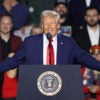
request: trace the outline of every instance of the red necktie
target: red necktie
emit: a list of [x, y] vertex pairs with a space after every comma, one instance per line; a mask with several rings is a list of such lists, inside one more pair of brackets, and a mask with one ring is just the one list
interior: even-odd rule
[[52, 41], [54, 40], [50, 39], [47, 49], [47, 59], [46, 64], [49, 65], [54, 65], [54, 49], [52, 43]]

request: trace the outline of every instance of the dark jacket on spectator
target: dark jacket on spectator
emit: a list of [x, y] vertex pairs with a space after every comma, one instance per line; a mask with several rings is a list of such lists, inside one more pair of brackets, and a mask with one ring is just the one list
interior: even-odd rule
[[[89, 50], [91, 46], [91, 44], [89, 36], [88, 31], [86, 27], [82, 28], [84, 29], [80, 29], [74, 34], [72, 34], [72, 36], [78, 45], [83, 49], [88, 52], [89, 52]], [[100, 37], [99, 39], [99, 45], [100, 43]]]

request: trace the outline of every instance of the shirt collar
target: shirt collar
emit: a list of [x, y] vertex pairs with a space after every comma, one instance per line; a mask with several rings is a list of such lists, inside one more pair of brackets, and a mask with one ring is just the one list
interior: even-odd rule
[[[47, 44], [48, 42], [48, 40], [46, 35], [44, 33], [43, 36], [44, 40]], [[55, 42], [57, 41], [57, 34], [52, 38], [54, 43]]]
[[[94, 33], [88, 25], [87, 24], [87, 28], [90, 33], [92, 31]], [[96, 30], [96, 32], [99, 32], [100, 28], [99, 24]]]

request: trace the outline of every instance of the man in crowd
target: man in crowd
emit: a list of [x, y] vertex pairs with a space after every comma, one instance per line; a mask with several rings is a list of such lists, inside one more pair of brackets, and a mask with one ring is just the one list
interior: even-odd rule
[[74, 28], [74, 30], [79, 29], [84, 27], [85, 23], [84, 18], [84, 14], [86, 10], [87, 7], [91, 7], [90, 6], [99, 8], [100, 0], [70, 0], [69, 7], [69, 11], [70, 9], [69, 13], [71, 24]]
[[67, 3], [66, 2], [58, 1], [60, 2], [56, 2], [54, 6], [54, 11], [55, 11], [60, 14], [60, 22], [61, 24], [59, 25], [64, 26], [70, 25], [69, 18], [68, 20], [68, 15], [69, 11], [68, 10]]
[[57, 1], [54, 6], [54, 11], [55, 11], [60, 14], [60, 24], [61, 26], [58, 32], [59, 33], [63, 33], [64, 35], [71, 36], [71, 29], [70, 22], [68, 16], [69, 18], [68, 14], [69, 12], [67, 4], [65, 1]]
[[[2, 61], [6, 59], [8, 57], [12, 57], [19, 48], [21, 46], [21, 42], [22, 43], [20, 38], [15, 36], [11, 33], [11, 30], [13, 26], [12, 16], [9, 15], [9, 14], [5, 14], [1, 16], [0, 19], [0, 61]], [[8, 100], [9, 97], [9, 100], [16, 100], [17, 90], [17, 70], [15, 67], [15, 69], [4, 72], [4, 75], [2, 72], [2, 76], [0, 73], [0, 94], [3, 100]]]
[[97, 8], [93, 7], [88, 7], [85, 14], [85, 17], [84, 17], [87, 24], [83, 29], [81, 29], [74, 34], [73, 33], [73, 37], [78, 45], [83, 49], [88, 52], [89, 52], [89, 49], [91, 46], [100, 44], [100, 32], [99, 17], [99, 10]]
[[[98, 45], [100, 44], [100, 35], [99, 37], [100, 33], [99, 16], [99, 10], [97, 8], [93, 7], [88, 7], [85, 13], [85, 16], [84, 17], [86, 22], [86, 26], [83, 27], [83, 29], [79, 29], [74, 35], [73, 33], [73, 37], [78, 45], [87, 52], [90, 53], [89, 49], [90, 49], [91, 46]], [[90, 97], [90, 92], [88, 88], [86, 86], [84, 89], [84, 92], [86, 96], [84, 97], [88, 98], [86, 97], [90, 98], [91, 96]], [[84, 73], [82, 73], [84, 77], [85, 72], [86, 74], [87, 72], [87, 68], [86, 67], [82, 67], [82, 71]]]
[[[92, 86], [89, 87], [89, 89], [92, 94], [91, 96], [93, 99], [100, 100], [100, 72], [95, 70], [93, 70], [94, 76], [95, 76], [94, 81], [92, 85]], [[100, 61], [100, 45], [95, 45], [91, 47], [90, 50], [91, 55], [97, 60]]]
[[60, 25], [60, 18], [59, 14], [54, 11], [48, 10], [46, 10], [42, 12], [41, 17], [41, 25], [43, 30], [43, 34], [35, 35], [31, 36], [26, 39], [25, 40], [21, 47], [15, 55], [11, 58], [6, 59], [4, 62], [0, 63], [0, 72], [2, 72], [6, 70], [14, 68], [19, 65], [25, 62], [28, 64], [38, 65], [36, 64], [45, 65], [55, 65], [73, 64], [74, 59], [76, 59], [80, 65], [81, 64], [87, 66], [87, 67], [100, 70], [100, 62], [96, 60], [91, 56], [83, 50], [77, 46], [71, 37], [67, 37], [63, 35], [59, 34], [58, 36], [57, 31], [59, 29]]
[[[83, 74], [83, 80], [84, 90], [85, 100], [100, 100], [100, 72], [95, 70], [93, 70], [86, 68], [86, 70]], [[90, 50], [90, 54], [96, 59], [99, 61], [100, 61], [100, 45], [93, 45], [95, 46], [91, 46]]]
[[29, 10], [28, 12], [28, 7], [24, 4], [21, 3], [17, 0], [3, 0], [3, 3], [0, 7], [0, 16], [6, 13], [8, 13], [12, 15], [13, 19], [13, 25], [14, 23], [13, 28], [13, 30], [17, 30], [21, 28], [26, 22], [28, 16]]

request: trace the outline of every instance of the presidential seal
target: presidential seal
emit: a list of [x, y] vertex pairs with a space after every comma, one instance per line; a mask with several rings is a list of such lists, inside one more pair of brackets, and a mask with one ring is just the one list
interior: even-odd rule
[[47, 96], [51, 96], [56, 95], [59, 91], [60, 93], [60, 91], [62, 87], [62, 80], [60, 76], [56, 73], [52, 71], [47, 71], [43, 73], [39, 76], [39, 77], [37, 81], [37, 86], [39, 91], [43, 94]]

